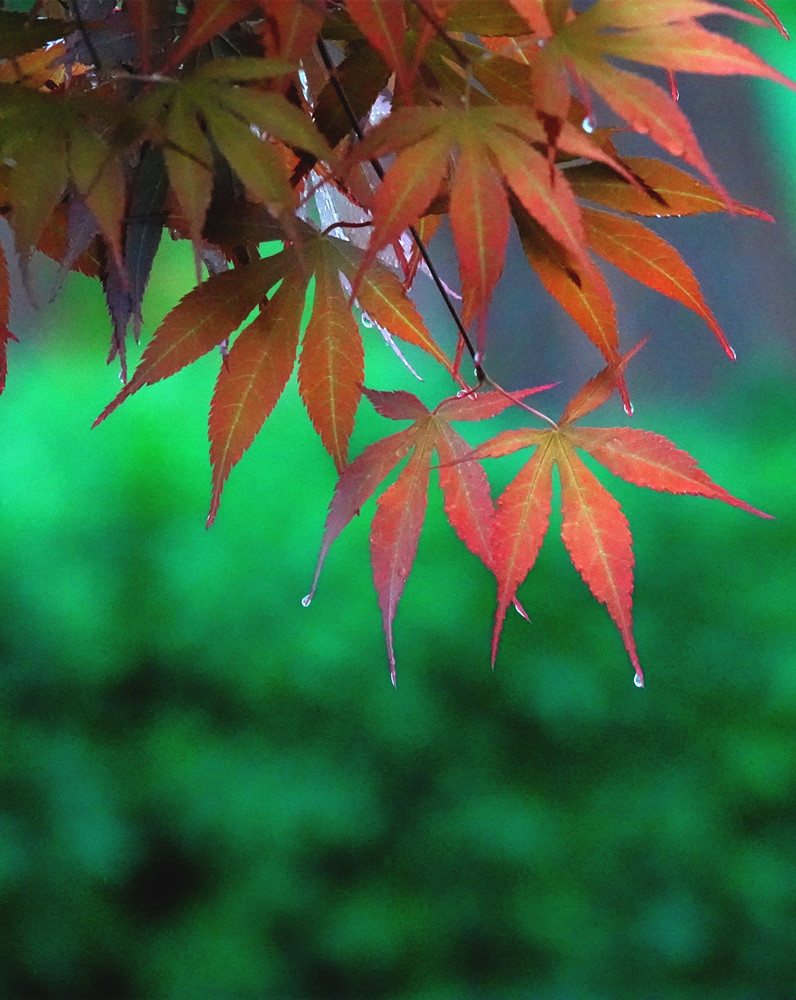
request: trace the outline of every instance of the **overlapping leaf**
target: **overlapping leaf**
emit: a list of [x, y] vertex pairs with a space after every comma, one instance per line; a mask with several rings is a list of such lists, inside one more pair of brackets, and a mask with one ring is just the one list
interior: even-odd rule
[[[370, 537], [373, 578], [381, 610], [391, 676], [395, 684], [395, 657], [393, 637], [393, 620], [416, 554], [419, 536], [425, 514], [432, 457], [436, 452], [440, 466], [440, 481], [448, 519], [464, 544], [491, 569], [492, 557], [489, 544], [494, 510], [485, 473], [477, 463], [460, 461], [471, 451], [468, 445], [450, 425], [451, 420], [477, 421], [497, 415], [513, 402], [511, 396], [494, 393], [451, 397], [430, 411], [413, 395], [405, 391], [383, 392], [365, 389], [366, 395], [378, 412], [389, 419], [414, 421], [409, 428], [375, 442], [346, 467], [339, 478], [330, 507], [311, 591], [304, 600], [306, 606], [313, 598], [323, 564], [333, 541], [379, 487], [388, 474], [409, 454], [409, 459], [397, 478], [379, 498]], [[546, 387], [515, 393], [517, 400]]]
[[595, 597], [606, 606], [621, 635], [639, 685], [644, 682], [632, 628], [633, 554], [630, 530], [620, 506], [579, 457], [576, 449], [584, 450], [613, 473], [630, 482], [656, 490], [717, 499], [763, 517], [770, 517], [716, 485], [696, 464], [695, 459], [658, 434], [632, 428], [588, 428], [573, 424], [605, 401], [616, 385], [616, 370], [608, 367], [574, 396], [557, 427], [543, 430], [529, 429], [506, 431], [472, 450], [472, 458], [500, 457], [523, 448], [535, 448], [533, 455], [498, 499], [492, 537], [492, 567], [497, 579], [497, 608], [492, 644], [492, 660], [494, 665], [505, 614], [519, 587], [534, 564], [550, 522], [553, 468], [557, 469], [561, 485], [562, 537], [573, 564]]
[[245, 84], [288, 73], [293, 68], [282, 59], [240, 58], [213, 60], [175, 82], [164, 83], [142, 97], [129, 116], [143, 134], [163, 147], [170, 184], [187, 222], [189, 233], [195, 243], [200, 239], [213, 188], [213, 151], [215, 146], [244, 185], [251, 199], [264, 205], [292, 231], [297, 200], [287, 164], [271, 140], [311, 153], [315, 159], [327, 159], [329, 149], [310, 119], [280, 94], [264, 92]]
[[568, 102], [565, 72], [571, 69], [582, 90], [589, 86], [636, 131], [649, 135], [660, 146], [694, 166], [730, 204], [729, 199], [698, 144], [686, 117], [672, 97], [650, 80], [616, 66], [608, 60], [615, 58], [682, 71], [717, 74], [744, 74], [772, 79], [793, 89], [793, 83], [740, 44], [702, 27], [696, 18], [717, 13], [746, 16], [723, 5], [695, 0], [658, 0], [654, 3], [618, 3], [613, 0], [598, 0], [585, 11], [563, 18], [550, 34], [521, 47], [523, 58], [533, 66], [536, 95], [542, 109], [554, 115], [565, 118]]
[[[455, 153], [456, 163], [450, 185], [451, 223], [459, 261], [463, 292], [463, 321], [465, 325], [484, 316], [504, 262], [509, 226], [508, 192], [588, 273], [594, 268], [585, 251], [585, 236], [578, 206], [563, 172], [552, 172], [548, 159], [537, 147], [548, 143], [544, 125], [529, 108], [488, 106], [468, 109], [410, 108], [394, 111], [386, 122], [375, 127], [355, 151], [356, 160], [365, 160], [391, 153], [398, 154], [373, 199], [374, 228], [365, 262], [366, 267], [380, 249], [390, 244], [423, 215], [439, 191]], [[558, 139], [560, 147], [575, 156], [585, 156], [623, 171], [620, 164], [568, 123], [562, 123]]]
[[62, 199], [70, 189], [75, 191], [87, 205], [117, 261], [121, 265], [121, 229], [126, 181], [123, 167], [100, 132], [102, 125], [102, 108], [85, 100], [55, 99], [28, 88], [0, 83], [0, 179], [7, 194], [9, 221], [14, 231], [18, 251], [25, 260], [39, 240]]
[[[172, 375], [231, 337], [256, 307], [259, 314], [240, 332], [221, 369], [211, 407], [209, 429], [213, 470], [213, 492], [209, 522], [214, 520], [225, 480], [270, 413], [291, 374], [309, 279], [314, 274], [315, 292], [299, 362], [299, 386], [309, 417], [339, 470], [346, 464], [348, 445], [363, 380], [363, 353], [359, 329], [351, 314], [348, 294], [341, 284], [341, 274], [350, 286], [365, 253], [346, 241], [306, 230], [300, 256], [290, 247], [273, 256], [212, 276], [187, 294], [166, 317], [148, 345], [132, 378], [95, 422], [102, 422], [120, 403], [143, 387]], [[368, 272], [358, 290], [359, 302], [377, 324], [409, 344], [420, 347], [450, 370], [450, 363], [435, 343], [394, 273], [377, 262]], [[280, 281], [278, 290], [268, 299], [269, 294]]]

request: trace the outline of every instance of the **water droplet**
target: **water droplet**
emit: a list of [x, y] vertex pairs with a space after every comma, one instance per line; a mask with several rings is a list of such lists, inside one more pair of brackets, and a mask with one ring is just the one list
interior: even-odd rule
[[644, 683], [643, 679], [639, 674], [635, 674], [633, 679], [634, 685], [638, 688], [644, 688]]
[[591, 116], [586, 116], [582, 122], [582, 127], [584, 131], [588, 133], [592, 133], [595, 129], [595, 125], [593, 120]]
[[727, 353], [731, 360], [737, 360], [737, 354], [735, 350], [729, 345], [728, 346]]
[[312, 600], [312, 593], [306, 595], [301, 599], [301, 603], [303, 607], [309, 607]]

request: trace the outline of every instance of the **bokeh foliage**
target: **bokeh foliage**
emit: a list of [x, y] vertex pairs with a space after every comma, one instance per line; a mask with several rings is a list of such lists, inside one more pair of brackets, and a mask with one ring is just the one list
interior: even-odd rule
[[[341, 537], [311, 609], [303, 609], [334, 474], [309, 478], [304, 457], [317, 443], [292, 388], [232, 480], [219, 522], [207, 533], [204, 406], [218, 361], [210, 358], [134, 399], [94, 432], [87, 427], [115, 389], [113, 372], [96, 363], [105, 329], [100, 297], [78, 277], [35, 321], [36, 335], [14, 349], [14, 371], [0, 413], [0, 644], [2, 996], [12, 998], [450, 998], [788, 998], [796, 981], [794, 825], [796, 818], [796, 673], [793, 668], [793, 396], [772, 353], [706, 414], [645, 410], [645, 422], [692, 451], [718, 480], [779, 517], [771, 525], [696, 498], [658, 497], [618, 485], [636, 536], [638, 632], [649, 688], [638, 692], [627, 677], [620, 643], [552, 535], [521, 594], [533, 622], [509, 617], [499, 669], [487, 669], [492, 584], [486, 571], [454, 541], [439, 508], [432, 508], [396, 629], [403, 665], [397, 690], [390, 687], [366, 560], [366, 517]], [[155, 321], [191, 275], [191, 262], [170, 246], [160, 257], [146, 312]], [[399, 364], [375, 339], [367, 377], [375, 385]]]

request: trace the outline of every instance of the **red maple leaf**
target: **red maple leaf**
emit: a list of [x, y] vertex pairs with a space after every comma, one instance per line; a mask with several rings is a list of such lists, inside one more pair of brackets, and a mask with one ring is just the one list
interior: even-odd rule
[[306, 607], [314, 596], [322, 566], [334, 540], [366, 502], [393, 468], [410, 455], [398, 477], [379, 498], [370, 536], [372, 571], [383, 621], [391, 678], [395, 684], [395, 658], [392, 627], [395, 613], [413, 563], [426, 508], [432, 457], [436, 451], [446, 514], [457, 535], [472, 552], [491, 568], [490, 537], [494, 510], [484, 469], [476, 462], [462, 462], [472, 449], [450, 425], [451, 420], [477, 421], [495, 416], [516, 400], [549, 387], [545, 386], [508, 395], [495, 392], [446, 398], [432, 412], [414, 395], [405, 391], [385, 392], [366, 389], [362, 390], [380, 414], [392, 420], [413, 420], [412, 426], [371, 444], [342, 471], [333, 495], [311, 590], [303, 600]]
[[[674, 97], [647, 78], [619, 67], [608, 61], [616, 58], [664, 68], [669, 72], [682, 71], [720, 75], [741, 74], [769, 78], [796, 90], [795, 84], [743, 46], [698, 24], [697, 17], [720, 13], [748, 20], [757, 20], [749, 15], [706, 0], [657, 0], [653, 3], [617, 3], [612, 0], [598, 0], [586, 10], [575, 15], [568, 3], [554, 5], [557, 16], [549, 32], [541, 33], [538, 15], [527, 19], [536, 36], [516, 47], [515, 58], [531, 65], [537, 107], [558, 119], [566, 119], [571, 98], [567, 82], [570, 77], [577, 95], [588, 102], [588, 88], [592, 88], [633, 130], [648, 135], [664, 149], [695, 167], [727, 201], [731, 202], [701, 150], [688, 121]], [[757, 7], [782, 28], [767, 4], [750, 0]], [[535, 11], [539, 4], [529, 3]]]
[[492, 661], [494, 665], [506, 610], [536, 559], [550, 521], [553, 468], [557, 468], [561, 485], [562, 538], [574, 565], [596, 599], [605, 604], [620, 633], [640, 686], [644, 682], [632, 629], [633, 553], [630, 529], [619, 504], [578, 456], [578, 450], [583, 450], [612, 473], [632, 483], [665, 492], [696, 495], [720, 500], [762, 517], [770, 516], [738, 499], [712, 481], [691, 456], [660, 435], [635, 428], [595, 428], [575, 426], [575, 422], [603, 403], [616, 386], [616, 371], [609, 367], [587, 383], [568, 404], [560, 421], [547, 430], [527, 429], [505, 431], [471, 451], [473, 459], [502, 456], [530, 446], [536, 451], [498, 499], [491, 543], [491, 567], [497, 579], [497, 607], [492, 644]]
[[[362, 263], [364, 252], [346, 241], [307, 230], [302, 239], [301, 255], [290, 246], [272, 256], [214, 275], [188, 293], [161, 323], [130, 380], [94, 423], [99, 424], [123, 401], [144, 386], [169, 377], [231, 337], [255, 309], [258, 314], [239, 332], [219, 373], [209, 419], [213, 489], [208, 525], [214, 521], [224, 483], [276, 404], [292, 372], [309, 281], [313, 274], [317, 282], [299, 360], [299, 389], [310, 419], [339, 470], [346, 465], [349, 439], [361, 393], [364, 358], [361, 334], [340, 275], [350, 284]], [[376, 261], [360, 283], [358, 301], [374, 322], [402, 340], [420, 347], [450, 371], [452, 365], [436, 344], [394, 273]]]

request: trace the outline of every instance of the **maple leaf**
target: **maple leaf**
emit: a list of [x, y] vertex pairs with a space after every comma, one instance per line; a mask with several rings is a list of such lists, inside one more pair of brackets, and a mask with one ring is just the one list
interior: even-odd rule
[[[575, 194], [579, 197], [622, 212], [656, 218], [689, 216], [702, 213], [726, 212], [729, 206], [714, 190], [675, 165], [651, 158], [624, 156], [621, 162], [636, 183], [631, 183], [621, 175], [599, 163], [573, 165], [567, 168], [567, 176]], [[773, 222], [773, 218], [765, 211], [733, 201], [731, 208], [733, 212]]]
[[316, 159], [330, 159], [330, 150], [310, 119], [280, 94], [263, 92], [245, 84], [289, 73], [295, 68], [281, 59], [237, 58], [212, 60], [174, 82], [162, 83], [141, 97], [127, 116], [134, 130], [163, 148], [170, 185], [188, 224], [189, 236], [198, 244], [213, 191], [213, 147], [225, 158], [253, 200], [265, 206], [293, 233], [295, 229], [293, 214], [297, 206], [296, 193], [290, 181], [290, 170], [272, 140], [308, 152]]
[[493, 392], [475, 396], [470, 394], [444, 399], [432, 412], [414, 395], [404, 391], [384, 392], [367, 389], [363, 390], [379, 414], [393, 420], [413, 420], [413, 426], [372, 443], [341, 472], [331, 502], [312, 586], [303, 602], [307, 607], [315, 594], [320, 573], [332, 543], [389, 474], [409, 454], [408, 460], [398, 477], [379, 498], [370, 537], [373, 578], [382, 615], [391, 679], [395, 685], [396, 667], [393, 637], [393, 620], [417, 551], [419, 536], [425, 514], [432, 457], [436, 451], [446, 514], [455, 532], [470, 550], [491, 568], [490, 537], [493, 507], [486, 475], [479, 464], [461, 461], [472, 449], [450, 425], [451, 420], [477, 421], [495, 416], [516, 400], [549, 387], [543, 386], [509, 395]]
[[[493, 291], [503, 267], [510, 220], [508, 189], [521, 205], [588, 272], [594, 267], [585, 250], [585, 236], [578, 207], [564, 173], [551, 171], [549, 160], [535, 146], [548, 144], [544, 125], [530, 108], [487, 106], [467, 109], [407, 108], [394, 111], [387, 120], [370, 131], [352, 153], [354, 161], [369, 160], [390, 153], [398, 154], [372, 199], [374, 226], [366, 257], [354, 288], [377, 251], [394, 242], [425, 213], [438, 191], [455, 152], [456, 164], [450, 184], [450, 216], [459, 262], [463, 293], [462, 321], [466, 327], [478, 316], [482, 322]], [[603, 162], [624, 173], [622, 166], [569, 123], [561, 123], [559, 146], [572, 154]]]
[[735, 352], [728, 342], [714, 315], [705, 302], [698, 283], [692, 272], [675, 249], [655, 233], [633, 220], [586, 208], [584, 218], [589, 246], [608, 261], [647, 286], [680, 302], [704, 319], [730, 358], [735, 359]]
[[126, 185], [124, 169], [99, 131], [103, 128], [104, 108], [87, 100], [58, 95], [57, 99], [27, 88], [0, 82], [0, 149], [2, 153], [0, 179], [6, 191], [9, 210], [8, 218], [14, 232], [17, 249], [24, 264], [44, 233], [51, 217], [66, 194], [75, 191], [90, 210], [118, 265], [122, 267], [121, 229]]
[[[240, 332], [221, 369], [211, 407], [209, 426], [213, 472], [213, 490], [208, 525], [215, 519], [224, 482], [270, 413], [291, 374], [307, 290], [311, 276], [315, 275], [315, 294], [299, 360], [299, 389], [312, 423], [340, 471], [346, 463], [348, 444], [364, 377], [361, 335], [350, 309], [349, 296], [341, 282], [341, 274], [349, 286], [362, 262], [364, 251], [343, 240], [304, 229], [300, 257], [290, 246], [274, 255], [212, 276], [188, 293], [166, 317], [156, 331], [130, 380], [94, 423], [98, 424], [138, 389], [172, 375], [232, 336], [255, 308], [261, 306], [258, 315]], [[435, 343], [396, 275], [378, 261], [368, 272], [358, 289], [358, 301], [374, 322], [407, 343], [420, 347], [451, 372], [452, 365]], [[280, 282], [279, 289], [267, 302], [268, 294]]]
[[614, 474], [637, 485], [660, 491], [714, 498], [762, 517], [770, 517], [716, 485], [688, 454], [658, 434], [634, 428], [597, 428], [574, 426], [575, 422], [603, 403], [616, 385], [616, 372], [608, 367], [581, 389], [567, 407], [559, 423], [546, 430], [528, 428], [503, 432], [470, 452], [472, 459], [503, 456], [523, 448], [535, 448], [533, 455], [497, 500], [492, 537], [492, 568], [497, 580], [497, 609], [492, 641], [492, 662], [494, 666], [506, 611], [535, 561], [550, 522], [553, 468], [557, 468], [561, 486], [562, 539], [573, 564], [597, 600], [605, 605], [621, 636], [640, 687], [644, 682], [632, 628], [633, 555], [631, 532], [618, 502], [582, 461], [576, 449], [582, 450]]
[[582, 93], [589, 86], [636, 131], [647, 135], [669, 152], [694, 166], [729, 204], [733, 204], [703, 154], [687, 119], [673, 98], [649, 79], [615, 66], [606, 59], [618, 58], [666, 68], [670, 73], [678, 70], [714, 74], [743, 74], [771, 79], [793, 89], [796, 85], [743, 46], [698, 24], [696, 18], [719, 12], [748, 19], [750, 15], [704, 0], [658, 0], [654, 3], [617, 3], [612, 0], [598, 0], [585, 11], [563, 17], [550, 35], [517, 46], [523, 61], [531, 64], [540, 108], [555, 116], [565, 119], [570, 99], [566, 83], [566, 72], [571, 71]]

